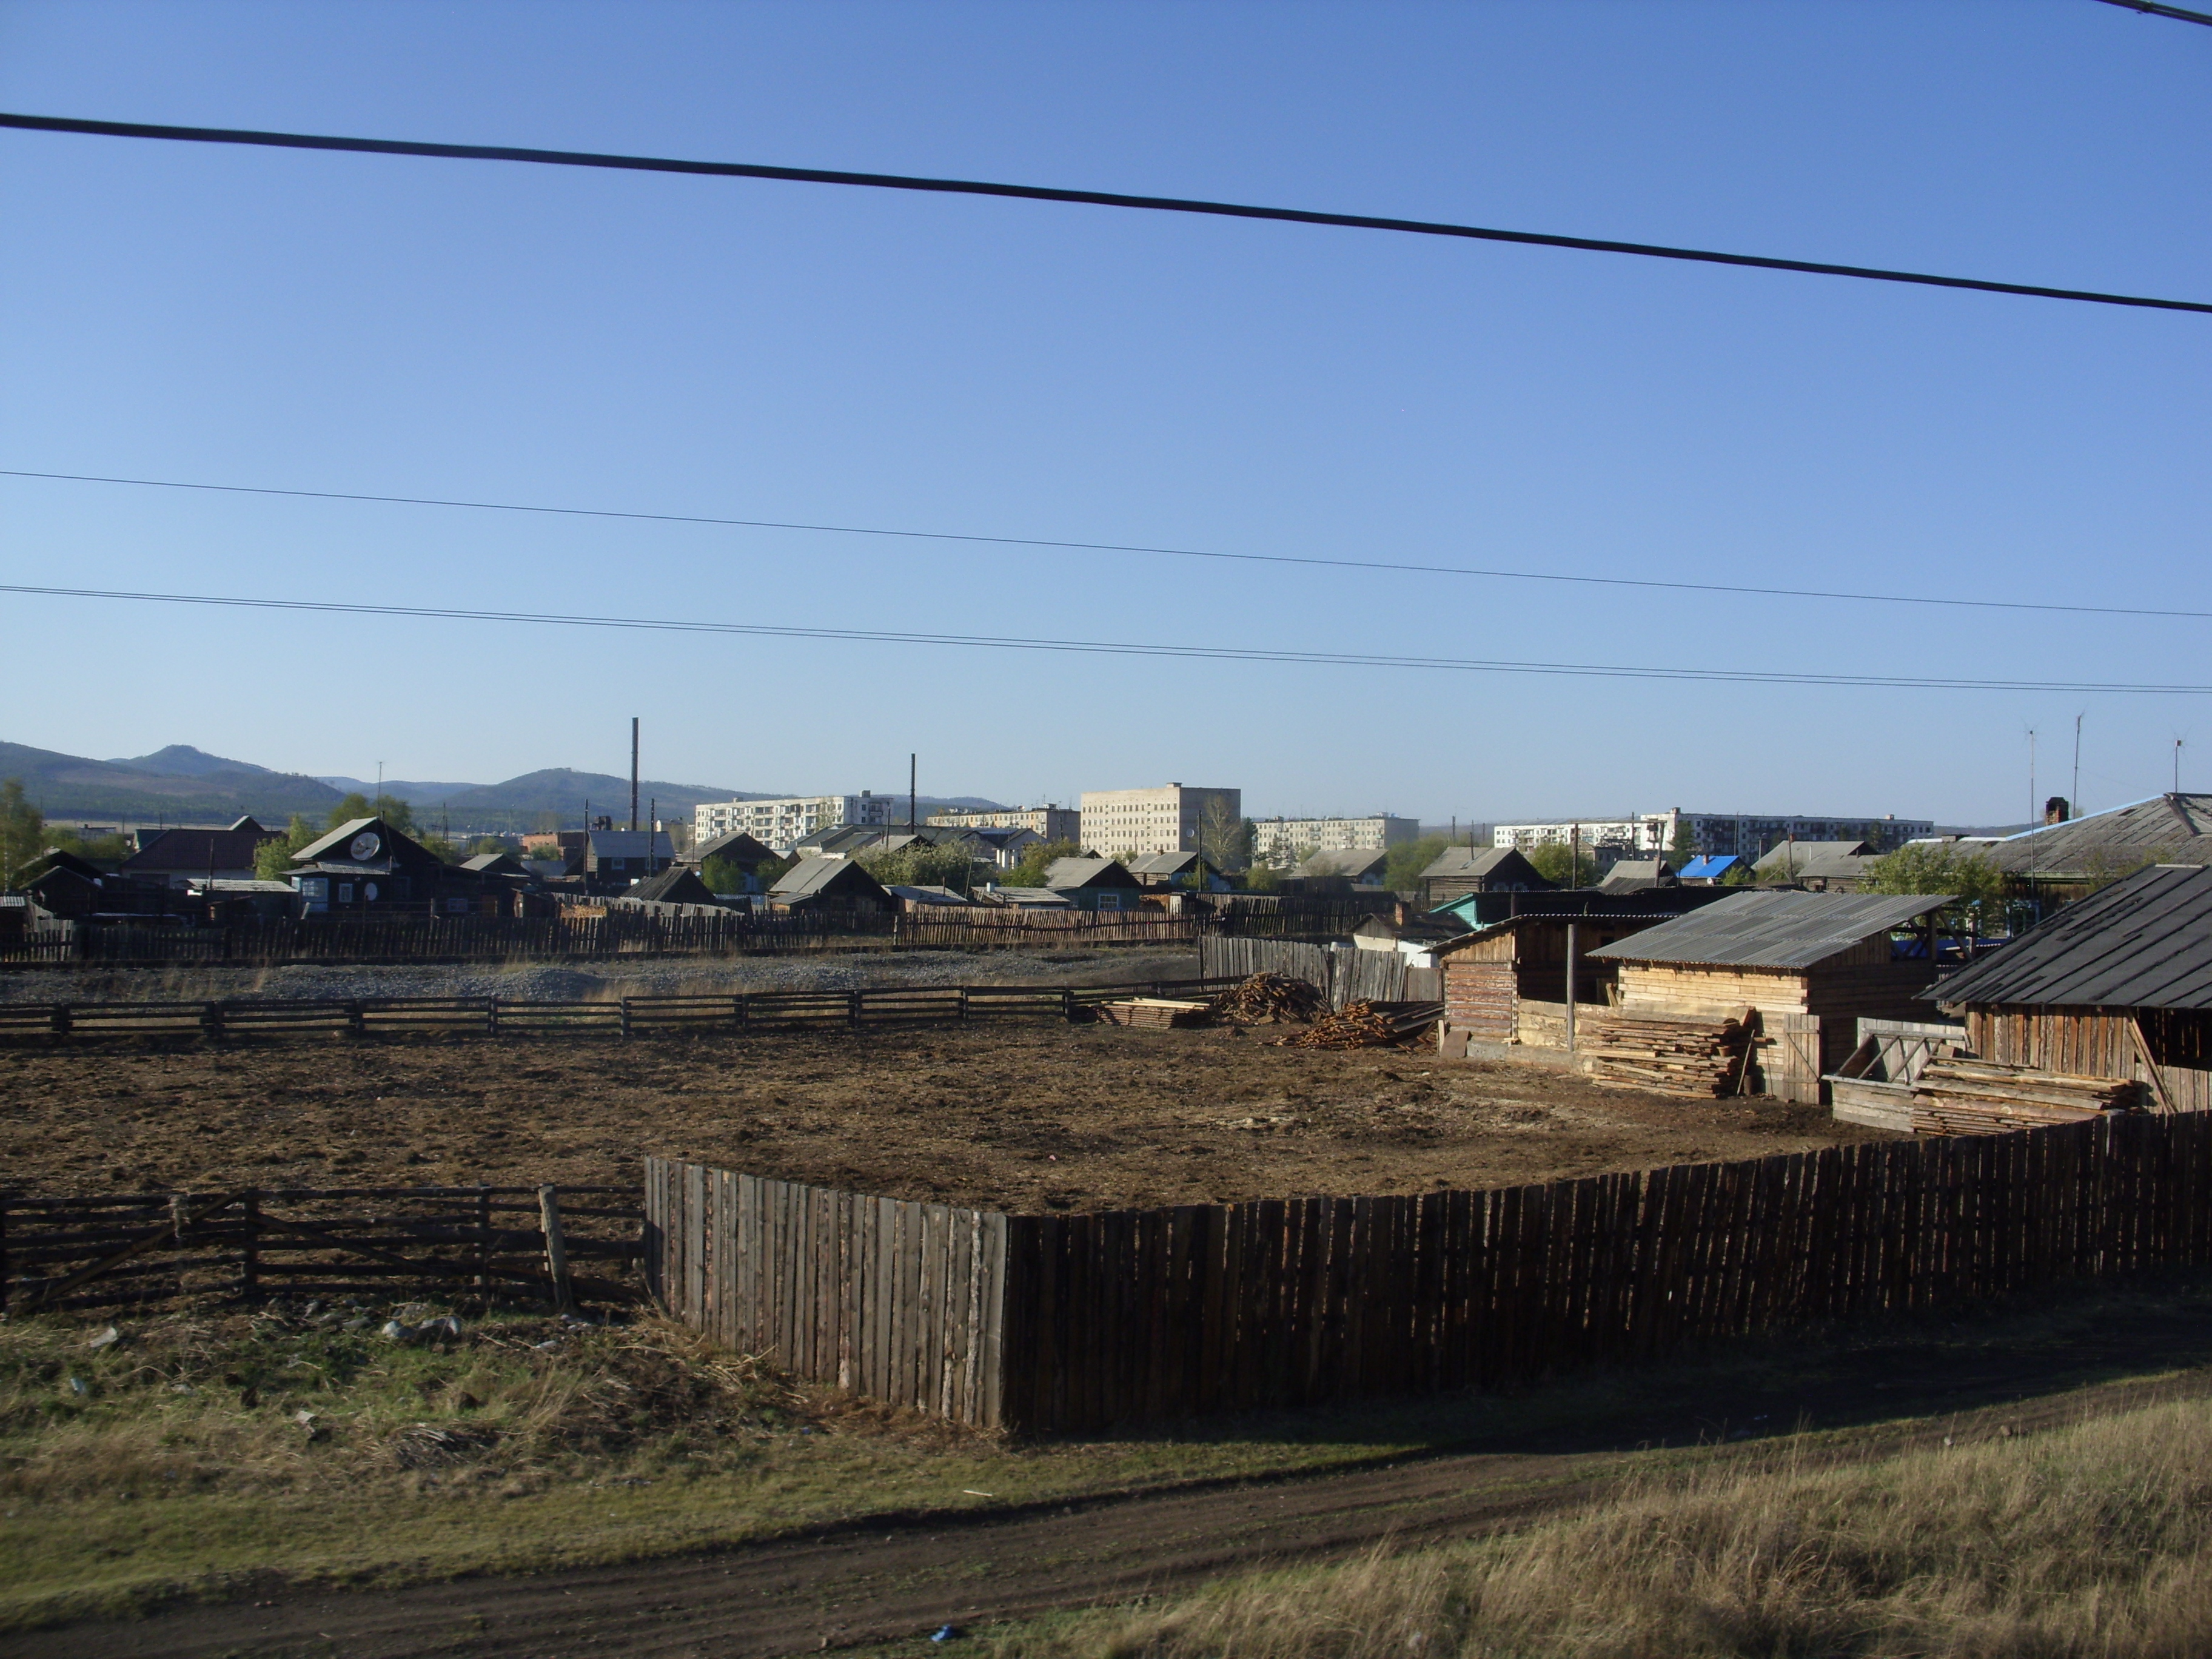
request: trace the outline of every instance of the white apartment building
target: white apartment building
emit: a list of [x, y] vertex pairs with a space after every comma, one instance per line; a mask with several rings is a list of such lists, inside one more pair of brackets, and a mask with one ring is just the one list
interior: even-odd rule
[[734, 831], [744, 831], [783, 855], [805, 836], [842, 825], [885, 826], [905, 823], [905, 799], [897, 796], [878, 796], [866, 790], [859, 794], [703, 803], [694, 807], [695, 844]]
[[1419, 839], [1419, 825], [1415, 819], [1380, 814], [1363, 817], [1280, 818], [1254, 821], [1254, 861], [1279, 869], [1291, 869], [1307, 854], [1320, 852], [1382, 850]]
[[1678, 809], [1620, 818], [1595, 818], [1496, 826], [1492, 845], [1528, 853], [1547, 845], [1566, 845], [1578, 835], [1581, 846], [1604, 859], [1650, 856], [1675, 850], [1678, 837], [1685, 837], [1691, 851], [1705, 856], [1731, 854], [1753, 861], [1785, 841], [1863, 841], [1880, 853], [1892, 852], [1906, 842], [1934, 834], [1933, 821], [1902, 819], [1890, 814], [1877, 818], [1686, 812]]
[[1085, 851], [1116, 859], [1130, 855], [1198, 850], [1198, 836], [1210, 810], [1233, 820], [1242, 818], [1241, 789], [1187, 787], [1178, 782], [1154, 788], [1082, 793], [1080, 797], [1081, 843]]
[[1030, 830], [1045, 841], [1081, 842], [1081, 813], [1077, 810], [1049, 805], [1042, 807], [1004, 810], [940, 811], [928, 819], [932, 825], [976, 829], [1018, 829]]

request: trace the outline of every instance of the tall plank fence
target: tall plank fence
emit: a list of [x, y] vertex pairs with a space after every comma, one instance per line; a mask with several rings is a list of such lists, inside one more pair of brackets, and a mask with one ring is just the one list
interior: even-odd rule
[[1439, 1002], [1443, 997], [1441, 969], [1411, 968], [1397, 953], [1356, 949], [1335, 949], [1308, 942], [1237, 936], [1208, 935], [1199, 940], [1200, 975], [1214, 978], [1240, 979], [1254, 973], [1270, 972], [1306, 981], [1322, 990], [1332, 1007], [1340, 1009], [1352, 1001], [1402, 1002]]
[[2212, 1114], [2119, 1116], [2000, 1135], [1854, 1145], [1741, 1163], [1686, 1165], [1488, 1191], [1279, 1200], [1069, 1215], [1018, 1216], [873, 1199], [655, 1160], [647, 1175], [645, 1246], [648, 1283], [677, 1316], [808, 1377], [979, 1424], [1060, 1430], [1469, 1386], [1514, 1387], [1577, 1367], [1640, 1361], [1692, 1342], [1840, 1317], [1959, 1304], [2067, 1278], [2212, 1262]]

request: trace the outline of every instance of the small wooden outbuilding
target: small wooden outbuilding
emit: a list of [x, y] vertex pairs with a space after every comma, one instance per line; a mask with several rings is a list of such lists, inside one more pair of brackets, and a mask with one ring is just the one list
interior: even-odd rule
[[1650, 929], [1669, 919], [1656, 913], [1632, 915], [1570, 914], [1525, 915], [1504, 920], [1432, 947], [1431, 955], [1442, 972], [1445, 1012], [1439, 1035], [1439, 1050], [1445, 1057], [1465, 1058], [1480, 1044], [1520, 1044], [1551, 1049], [1566, 1047], [1566, 1008], [1571, 960], [1573, 1000], [1578, 1007], [1603, 1008], [1614, 999], [1617, 969], [1613, 963], [1590, 960], [1590, 951]]
[[1980, 1059], [2081, 1076], [2141, 1080], [2167, 1110], [2212, 1110], [2212, 868], [2197, 866], [2154, 866], [2063, 909], [2013, 943], [1929, 989], [1928, 997], [1965, 1022], [1967, 1045]]
[[800, 912], [824, 909], [842, 909], [878, 914], [895, 908], [890, 894], [864, 866], [848, 858], [833, 854], [802, 858], [780, 878], [770, 890], [771, 908], [777, 911]]
[[1856, 1019], [1863, 1017], [1909, 1020], [1926, 1018], [1920, 995], [1935, 975], [1930, 954], [1910, 955], [1893, 936], [1914, 929], [1933, 942], [1929, 918], [1951, 899], [1946, 896], [1877, 896], [1765, 890], [1741, 892], [1591, 952], [1594, 960], [1618, 968], [1618, 1011], [1625, 1017], [1717, 1024], [1753, 1010], [1772, 1045], [1759, 1062], [1770, 1093], [1808, 1103], [1820, 1099], [1820, 1079], [1842, 1064], [1857, 1045]]

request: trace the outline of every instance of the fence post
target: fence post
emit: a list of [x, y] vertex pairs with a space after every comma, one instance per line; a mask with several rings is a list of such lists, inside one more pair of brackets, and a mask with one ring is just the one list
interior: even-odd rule
[[624, 1041], [629, 1040], [633, 1035], [632, 1013], [629, 999], [623, 998], [620, 1003], [620, 1035]]
[[247, 1189], [241, 1199], [242, 1239], [240, 1250], [240, 1289], [242, 1295], [250, 1297], [258, 1294], [259, 1259], [258, 1246], [258, 1231], [260, 1222], [260, 1194], [258, 1189]]
[[856, 1030], [862, 1024], [863, 1014], [863, 992], [856, 988], [849, 994], [849, 1024]]
[[1061, 993], [1063, 1018], [1068, 1024], [1075, 1023], [1076, 1015], [1075, 994], [1072, 987], [1063, 987]]
[[221, 1041], [224, 1036], [224, 1007], [221, 1001], [213, 1001], [203, 1005], [201, 1024], [204, 1035], [216, 1041]]
[[361, 1001], [354, 1000], [347, 1004], [349, 1034], [356, 1037], [366, 1036], [365, 1011]]
[[487, 1035], [497, 1036], [500, 1028], [500, 998], [495, 995], [489, 1000], [487, 1013]]
[[564, 1243], [556, 1185], [547, 1184], [538, 1189], [546, 1260], [551, 1284], [552, 1298], [556, 1312], [567, 1313], [571, 1306]]
[[490, 1188], [480, 1185], [477, 1190], [476, 1214], [478, 1231], [478, 1263], [477, 1279], [477, 1286], [489, 1299], [492, 1285], [491, 1266], [495, 1244]]
[[71, 1011], [68, 1004], [52, 1005], [50, 1014], [50, 1028], [55, 1035], [68, 1036], [72, 1030]]
[[1576, 956], [1577, 939], [1577, 924], [1571, 921], [1565, 927], [1565, 945], [1566, 957], [1565, 974], [1565, 1030], [1566, 1052], [1571, 1056], [1576, 1053]]

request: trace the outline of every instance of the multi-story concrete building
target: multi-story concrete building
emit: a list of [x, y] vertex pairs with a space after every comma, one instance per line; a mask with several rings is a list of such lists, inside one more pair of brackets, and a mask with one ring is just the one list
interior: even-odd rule
[[1908, 841], [1933, 834], [1933, 821], [1901, 819], [1893, 815], [1869, 818], [1686, 812], [1678, 808], [1657, 813], [1496, 826], [1492, 845], [1528, 853], [1547, 845], [1565, 845], [1578, 836], [1580, 845], [1605, 861], [1622, 857], [1648, 856], [1673, 851], [1682, 846], [1702, 856], [1735, 855], [1753, 862], [1784, 841], [1863, 841], [1882, 854], [1894, 850]]
[[932, 825], [953, 828], [1012, 830], [1028, 830], [1047, 842], [1061, 841], [1081, 842], [1081, 816], [1079, 811], [1048, 805], [1035, 808], [938, 811], [928, 820]]
[[700, 842], [737, 830], [749, 834], [781, 854], [787, 854], [798, 842], [819, 831], [843, 825], [887, 826], [905, 822], [905, 800], [898, 796], [878, 796], [865, 790], [860, 794], [702, 803], [694, 808], [693, 837]]
[[1154, 788], [1082, 793], [1080, 842], [1085, 850], [1117, 859], [1125, 855], [1199, 850], [1199, 836], [1210, 811], [1226, 821], [1241, 820], [1241, 789], [1185, 787], [1178, 782]]
[[1381, 850], [1419, 839], [1419, 823], [1410, 818], [1380, 814], [1360, 817], [1288, 818], [1254, 820], [1254, 861], [1279, 869], [1291, 869], [1310, 854], [1325, 852], [1360, 852]]

